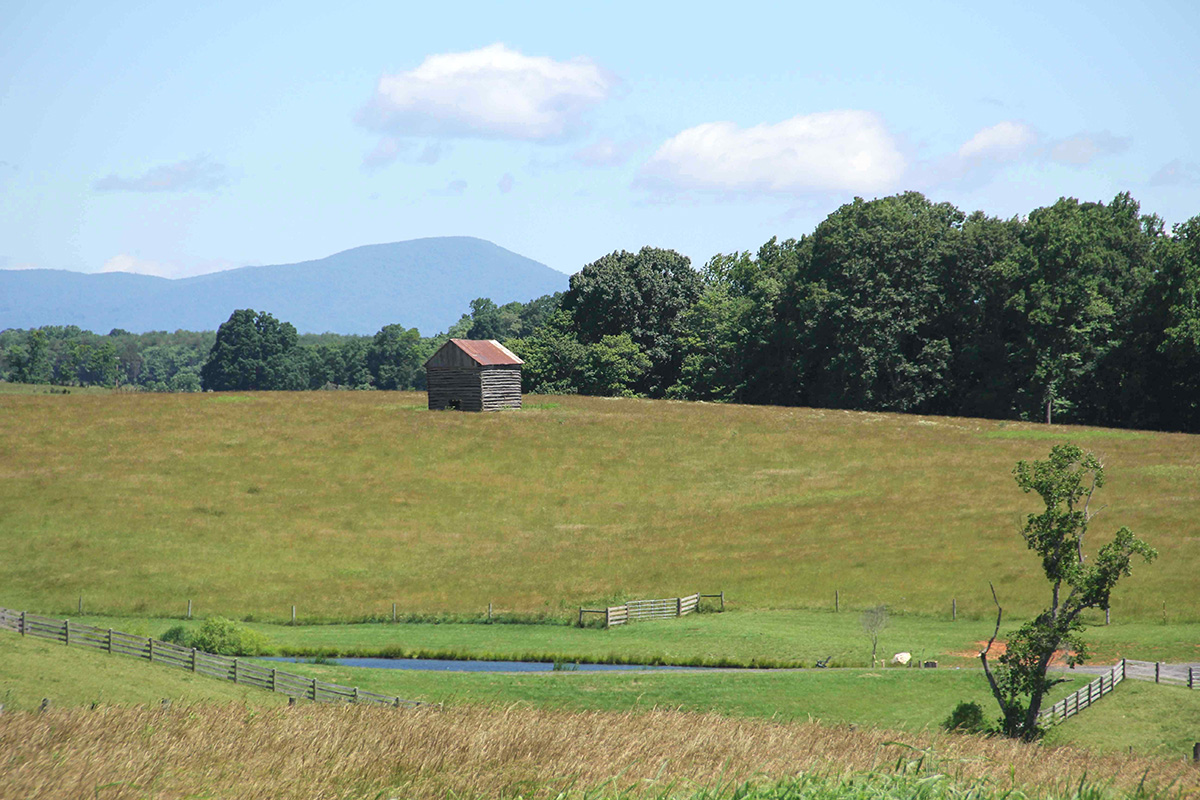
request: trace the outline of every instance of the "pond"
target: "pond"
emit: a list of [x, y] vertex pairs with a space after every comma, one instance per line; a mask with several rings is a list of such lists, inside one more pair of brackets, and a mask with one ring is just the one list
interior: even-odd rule
[[[422, 659], [389, 658], [322, 658], [319, 663], [343, 666], [391, 669], [470, 672], [553, 672], [555, 664], [550, 662]], [[572, 663], [560, 664], [561, 671], [597, 672], [620, 671], [691, 671], [707, 669], [702, 667]], [[314, 659], [302, 657], [272, 657], [264, 660], [298, 663], [313, 663]]]

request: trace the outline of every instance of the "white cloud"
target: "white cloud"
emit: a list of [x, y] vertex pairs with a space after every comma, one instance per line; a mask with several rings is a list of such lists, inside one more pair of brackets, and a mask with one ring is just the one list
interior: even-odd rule
[[894, 187], [905, 172], [906, 162], [879, 115], [866, 111], [843, 110], [800, 115], [775, 124], [763, 124], [743, 129], [730, 122], [706, 123], [686, 130], [666, 141], [643, 167], [638, 182], [649, 187], [726, 192], [760, 192], [784, 194], [805, 194], [821, 192], [879, 192]]
[[979, 131], [958, 149], [957, 156], [964, 160], [1003, 162], [1018, 160], [1029, 152], [1039, 140], [1035, 130], [1022, 122], [1004, 121]]
[[1132, 140], [1127, 137], [1117, 137], [1105, 131], [1096, 133], [1082, 132], [1050, 144], [1048, 154], [1050, 160], [1063, 164], [1074, 166], [1085, 166], [1102, 157], [1121, 153], [1128, 150]]
[[497, 187], [502, 194], [510, 193], [515, 184], [515, 180], [511, 173], [505, 173], [498, 182]]
[[559, 62], [546, 57], [530, 57], [498, 43], [471, 52], [430, 55], [415, 70], [381, 77], [373, 97], [359, 115], [359, 122], [367, 128], [398, 136], [469, 137], [546, 141], [565, 139], [582, 128], [584, 113], [609, 96], [616, 81], [586, 57]]
[[1200, 164], [1192, 162], [1185, 162], [1180, 159], [1174, 159], [1163, 166], [1149, 179], [1150, 186], [1200, 186]]
[[578, 150], [573, 155], [574, 160], [587, 166], [598, 167], [620, 166], [626, 163], [641, 144], [634, 140], [619, 142], [607, 137], [601, 139]]
[[191, 159], [154, 167], [137, 177], [127, 178], [111, 174], [95, 182], [93, 188], [97, 191], [167, 192], [184, 191], [215, 191], [229, 182], [225, 165], [211, 161], [206, 155]]

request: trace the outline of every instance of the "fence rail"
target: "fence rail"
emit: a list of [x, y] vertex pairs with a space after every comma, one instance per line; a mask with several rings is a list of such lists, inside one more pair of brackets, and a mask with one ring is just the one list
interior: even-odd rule
[[1183, 686], [1193, 689], [1200, 685], [1200, 669], [1195, 665], [1126, 660], [1127, 678]]
[[702, 597], [721, 598], [721, 610], [724, 610], [724, 592], [717, 595], [704, 595], [697, 593], [684, 597], [643, 600], [633, 600], [617, 606], [595, 609], [579, 608], [579, 625], [583, 624], [585, 614], [604, 614], [606, 628], [641, 620], [675, 618], [695, 612]]
[[357, 688], [328, 683], [246, 661], [240, 658], [223, 656], [147, 637], [137, 636], [110, 629], [102, 629], [58, 619], [0, 607], [0, 629], [70, 645], [77, 645], [128, 656], [187, 670], [198, 674], [317, 702], [355, 703], [405, 708], [440, 705], [374, 693]]
[[1117, 684], [1126, 679], [1141, 680], [1183, 686], [1194, 690], [1200, 683], [1200, 672], [1195, 665], [1152, 662], [1124, 659], [1106, 673], [1039, 714], [1039, 721], [1060, 721], [1076, 714], [1110, 692]]
[[1042, 723], [1062, 721], [1077, 714], [1112, 691], [1116, 686], [1126, 678], [1125, 660], [1122, 660], [1110, 670], [1088, 684], [1047, 709], [1040, 712], [1037, 720]]

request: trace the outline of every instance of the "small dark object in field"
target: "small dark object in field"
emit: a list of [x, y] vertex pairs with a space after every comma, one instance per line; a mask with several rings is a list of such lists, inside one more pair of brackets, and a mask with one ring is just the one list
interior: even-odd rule
[[818, 660], [815, 664], [816, 668], [827, 668], [829, 663], [832, 659], [832, 655], [821, 660]]

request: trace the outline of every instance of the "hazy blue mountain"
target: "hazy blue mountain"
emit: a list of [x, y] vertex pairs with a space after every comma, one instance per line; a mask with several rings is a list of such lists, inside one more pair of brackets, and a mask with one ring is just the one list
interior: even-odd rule
[[118, 327], [131, 331], [216, 329], [235, 309], [252, 308], [293, 324], [300, 332], [373, 334], [388, 323], [418, 328], [424, 336], [444, 331], [469, 309], [469, 301], [484, 296], [499, 304], [528, 300], [567, 288], [568, 276], [482, 239], [467, 237], [442, 237], [359, 247], [316, 260], [293, 264], [239, 268], [185, 279], [171, 279], [124, 273], [85, 274], [59, 270], [0, 270], [0, 329], [72, 324], [101, 334]]

